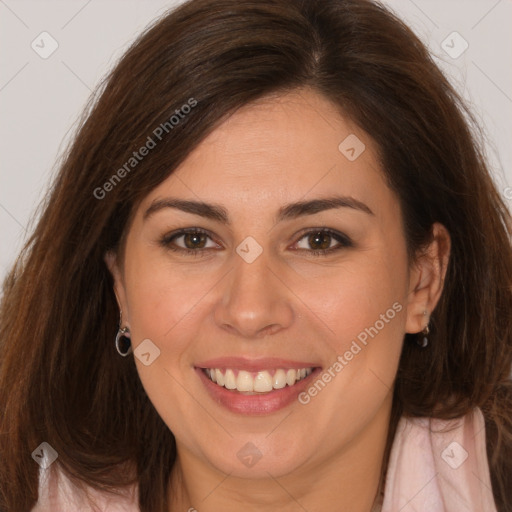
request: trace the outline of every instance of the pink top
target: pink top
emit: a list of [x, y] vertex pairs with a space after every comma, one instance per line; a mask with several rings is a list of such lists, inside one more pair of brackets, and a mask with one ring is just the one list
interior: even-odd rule
[[[448, 421], [430, 418], [400, 418], [391, 452], [383, 500], [374, 507], [374, 512], [497, 512], [492, 493], [485, 443], [485, 428], [483, 416], [479, 409], [457, 420]], [[58, 486], [52, 471], [41, 469], [39, 475], [40, 497], [32, 512], [80, 512], [93, 510], [61, 472], [57, 476], [63, 479]], [[137, 484], [130, 489], [122, 492], [123, 497], [103, 496], [91, 489], [89, 493], [95, 500], [100, 512], [140, 512], [137, 502]]]

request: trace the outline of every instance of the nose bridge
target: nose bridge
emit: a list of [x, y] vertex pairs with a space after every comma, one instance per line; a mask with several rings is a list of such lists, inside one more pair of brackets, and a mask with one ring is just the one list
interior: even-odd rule
[[233, 258], [233, 269], [225, 281], [221, 300], [216, 309], [216, 320], [219, 326], [234, 330], [242, 337], [253, 337], [289, 326], [293, 318], [293, 309], [286, 292], [286, 288], [276, 276], [267, 252], [259, 245], [260, 249], [250, 240], [245, 240], [237, 248]]

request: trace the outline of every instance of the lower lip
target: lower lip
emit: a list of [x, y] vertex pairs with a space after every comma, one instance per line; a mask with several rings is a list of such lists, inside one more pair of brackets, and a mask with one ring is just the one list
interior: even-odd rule
[[306, 388], [313, 377], [322, 370], [319, 368], [315, 368], [310, 375], [299, 381], [292, 386], [286, 385], [283, 389], [274, 390], [264, 394], [246, 395], [235, 390], [229, 390], [216, 384], [209, 379], [201, 368], [195, 368], [200, 378], [204, 384], [208, 392], [215, 402], [223, 406], [233, 412], [248, 415], [262, 415], [269, 414], [282, 409], [294, 402], [298, 400], [298, 395]]

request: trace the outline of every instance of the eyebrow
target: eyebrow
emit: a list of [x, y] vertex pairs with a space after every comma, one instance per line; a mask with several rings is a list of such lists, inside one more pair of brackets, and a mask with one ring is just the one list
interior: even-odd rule
[[[278, 210], [276, 222], [294, 219], [307, 215], [312, 215], [326, 210], [342, 208], [348, 208], [362, 212], [374, 216], [374, 212], [364, 203], [354, 198], [347, 196], [333, 196], [326, 198], [320, 198], [307, 201], [301, 201], [285, 205]], [[144, 221], [157, 212], [167, 208], [173, 208], [219, 222], [223, 224], [230, 225], [229, 215], [227, 211], [223, 206], [216, 204], [212, 204], [199, 201], [185, 200], [170, 197], [163, 199], [155, 200], [144, 213], [143, 218]]]

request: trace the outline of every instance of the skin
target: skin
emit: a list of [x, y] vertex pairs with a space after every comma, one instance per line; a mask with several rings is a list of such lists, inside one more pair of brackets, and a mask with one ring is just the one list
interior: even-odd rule
[[[328, 100], [307, 88], [248, 104], [227, 119], [191, 153], [184, 163], [140, 203], [127, 232], [123, 262], [110, 252], [105, 258], [113, 275], [124, 325], [130, 328], [133, 349], [148, 337], [162, 352], [149, 367], [134, 358], [140, 378], [151, 401], [176, 438], [178, 457], [171, 476], [171, 510], [226, 511], [298, 511], [349, 510], [353, 512], [370, 512], [378, 487], [392, 401], [392, 390], [405, 333], [417, 333], [423, 329], [440, 296], [450, 251], [450, 238], [444, 226], [435, 223], [432, 245], [411, 265], [408, 261], [398, 198], [387, 186], [377, 158], [376, 146], [366, 133], [341, 115]], [[396, 301], [403, 307], [306, 406], [296, 401], [282, 410], [257, 417], [227, 411], [210, 398], [194, 369], [194, 363], [221, 356], [272, 357], [317, 362], [324, 370], [349, 349], [358, 334], [373, 325]], [[334, 192], [360, 200], [372, 210], [373, 215], [349, 207], [337, 208], [275, 223], [278, 208], [288, 203], [332, 196]], [[229, 214], [231, 226], [172, 208], [161, 209], [144, 220], [144, 213], [155, 200], [171, 197], [221, 204]], [[159, 243], [164, 236], [183, 228], [201, 228], [210, 232], [212, 237], [191, 242], [205, 249], [201, 257], [172, 251]], [[328, 236], [325, 243], [340, 250], [319, 257], [311, 254], [322, 242], [309, 241], [305, 229], [327, 228], [348, 236], [354, 245], [348, 248]], [[355, 161], [349, 161], [337, 147], [349, 134], [355, 134], [367, 147]], [[234, 249], [249, 235], [264, 249], [253, 263], [246, 263]], [[262, 458], [250, 468], [241, 463], [236, 454], [248, 441], [257, 447]], [[174, 239], [174, 246], [186, 248], [184, 236]]]

